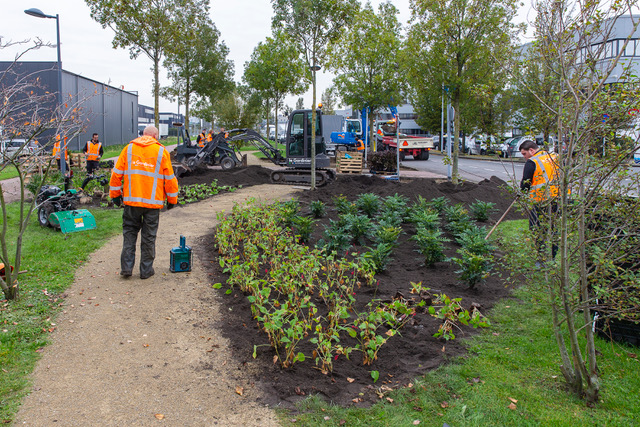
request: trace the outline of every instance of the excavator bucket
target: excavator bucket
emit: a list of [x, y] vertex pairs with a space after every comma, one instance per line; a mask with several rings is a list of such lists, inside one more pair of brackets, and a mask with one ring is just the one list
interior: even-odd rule
[[94, 217], [87, 209], [78, 209], [78, 210], [54, 212], [49, 217], [49, 221], [52, 226], [60, 229], [63, 234], [94, 229], [96, 228], [96, 222]]

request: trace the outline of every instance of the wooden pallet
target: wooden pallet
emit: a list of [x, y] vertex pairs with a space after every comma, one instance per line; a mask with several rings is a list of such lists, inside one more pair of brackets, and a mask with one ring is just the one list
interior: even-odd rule
[[85, 170], [86, 168], [86, 156], [82, 153], [71, 153], [70, 152], [69, 157], [71, 164], [71, 168], [74, 169], [78, 169]]
[[[338, 173], [342, 173], [361, 174], [363, 165], [363, 152], [342, 152], [336, 160], [336, 169]], [[350, 156], [352, 158], [347, 158], [346, 156]]]

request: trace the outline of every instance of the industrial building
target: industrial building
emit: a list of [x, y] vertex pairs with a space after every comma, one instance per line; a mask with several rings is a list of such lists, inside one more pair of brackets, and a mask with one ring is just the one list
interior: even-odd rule
[[[20, 76], [32, 76], [39, 79], [39, 84], [42, 88], [50, 93], [56, 93], [61, 89], [62, 99], [70, 105], [79, 105], [80, 117], [86, 124], [80, 134], [67, 140], [68, 149], [74, 151], [81, 150], [94, 133], [98, 133], [101, 141], [105, 146], [127, 143], [137, 137], [138, 127], [138, 96], [136, 92], [129, 92], [62, 69], [62, 87], [58, 88], [58, 75], [57, 62], [6, 62], [0, 62], [0, 74], [13, 66], [13, 72]], [[54, 109], [57, 103], [52, 101], [50, 106], [44, 107]], [[5, 80], [2, 84], [12, 84]]]

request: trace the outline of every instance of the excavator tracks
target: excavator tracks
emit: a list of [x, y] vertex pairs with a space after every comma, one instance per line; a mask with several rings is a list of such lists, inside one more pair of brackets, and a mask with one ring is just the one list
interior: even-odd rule
[[[298, 184], [307, 186], [311, 184], [311, 171], [304, 169], [287, 168], [285, 169], [274, 170], [271, 174], [271, 182], [277, 184], [294, 185]], [[326, 185], [334, 180], [336, 176], [334, 171], [330, 169], [316, 169], [316, 186], [319, 187]]]

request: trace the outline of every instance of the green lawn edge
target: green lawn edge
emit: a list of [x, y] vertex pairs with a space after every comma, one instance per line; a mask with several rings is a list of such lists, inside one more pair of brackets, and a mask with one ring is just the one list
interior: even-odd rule
[[[63, 293], [73, 284], [75, 272], [89, 257], [93, 252], [103, 246], [107, 240], [121, 233], [121, 210], [89, 208], [96, 220], [97, 228], [89, 231], [69, 234], [65, 237], [61, 232], [39, 226], [35, 212], [31, 217], [23, 241], [23, 256], [20, 269], [28, 272], [20, 276], [20, 298], [16, 301], [8, 302], [3, 300], [4, 296], [0, 297], [0, 369], [0, 423], [8, 423], [12, 421], [23, 399], [30, 391], [33, 370], [42, 350], [49, 342], [50, 330], [55, 329], [56, 317], [64, 305]], [[12, 226], [18, 218], [19, 202], [7, 204], [9, 233], [13, 233]]]

